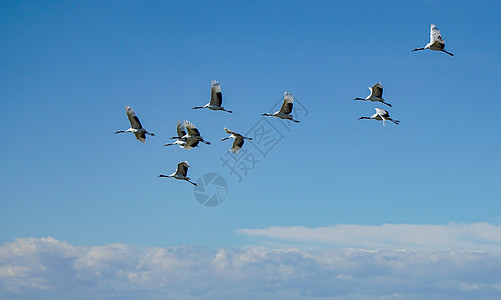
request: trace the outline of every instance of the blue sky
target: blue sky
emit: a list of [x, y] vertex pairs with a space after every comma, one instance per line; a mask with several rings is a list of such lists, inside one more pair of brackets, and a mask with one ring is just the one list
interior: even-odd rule
[[[364, 225], [378, 227], [386, 224], [432, 225], [449, 227], [453, 224], [501, 226], [500, 143], [499, 134], [501, 109], [495, 88], [501, 79], [499, 53], [501, 47], [500, 4], [494, 1], [367, 1], [334, 3], [330, 1], [199, 2], [195, 1], [92, 1], [70, 2], [3, 1], [0, 5], [0, 96], [4, 137], [0, 151], [0, 244], [11, 243], [19, 238], [49, 238], [87, 247], [120, 243], [133, 247], [175, 247], [182, 245], [238, 248], [253, 245], [279, 246], [291, 237], [276, 236], [273, 228], [328, 228], [339, 225]], [[240, 183], [221, 164], [220, 157], [226, 156], [231, 143], [218, 141], [226, 136], [223, 126], [245, 134], [281, 97], [288, 89], [309, 112], [287, 131], [279, 119], [268, 120], [285, 136]], [[225, 177], [229, 186], [228, 198], [219, 207], [207, 208], [196, 203], [190, 183], [156, 178], [157, 174], [173, 172], [178, 161], [189, 160], [192, 179], [212, 171]], [[177, 119], [193, 121], [211, 144], [191, 150], [161, 147], [174, 134]], [[358, 117], [372, 115], [377, 104], [351, 100], [368, 94], [367, 87], [381, 81], [391, 116], [401, 121], [400, 126], [372, 121], [357, 121]], [[146, 129], [157, 134], [142, 145], [131, 135], [113, 135], [114, 131], [129, 128], [124, 106], [132, 106]], [[221, 83], [225, 106], [235, 114], [204, 110], [192, 111], [191, 107], [207, 103], [213, 78]], [[452, 57], [432, 51], [410, 52], [427, 44], [431, 23], [438, 24]], [[327, 242], [328, 247], [350, 246], [377, 249], [381, 244], [351, 244], [343, 242]], [[495, 244], [486, 250], [499, 251], [499, 239], [487, 238], [483, 242]], [[413, 243], [397, 242], [391, 246], [412, 247]], [[485, 248], [481, 244], [464, 245], [467, 249]], [[269, 229], [271, 233], [254, 234], [256, 229]], [[254, 149], [249, 141], [243, 149]], [[471, 241], [483, 239], [473, 234]]]

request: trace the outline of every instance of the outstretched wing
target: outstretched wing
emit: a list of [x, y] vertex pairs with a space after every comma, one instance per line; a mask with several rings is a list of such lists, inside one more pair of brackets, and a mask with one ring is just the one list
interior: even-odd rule
[[187, 130], [189, 135], [194, 136], [200, 136], [200, 133], [194, 124], [188, 121], [184, 121], [183, 124]]
[[184, 127], [182, 123], [178, 121], [176, 126], [177, 134], [179, 135], [176, 135], [180, 138], [186, 135], [186, 132]]
[[214, 80], [211, 83], [211, 94], [210, 105], [219, 106], [223, 105], [222, 104], [222, 94], [220, 85], [218, 81]]
[[232, 147], [232, 148], [229, 150], [235, 154], [239, 154], [238, 153], [243, 145], [244, 143], [244, 139], [239, 137], [234, 140]]
[[146, 139], [146, 137], [145, 132], [141, 131], [138, 131], [134, 133], [134, 134], [138, 140], [144, 143], [145, 143]]
[[383, 88], [381, 84], [379, 83], [377, 83], [372, 87], [371, 92], [372, 90], [372, 95], [379, 98], [382, 98], [383, 92]]
[[375, 108], [377, 115], [381, 116], [384, 119], [389, 117], [389, 115], [387, 111], [379, 108]]
[[131, 128], [136, 129], [141, 129], [142, 127], [142, 126], [139, 120], [134, 111], [130, 106], [126, 106], [126, 111], [129, 121], [131, 125]]
[[435, 24], [431, 24], [430, 35], [430, 43], [432, 44], [436, 42], [437, 42], [440, 44], [445, 44], [445, 43], [441, 35], [441, 33], [439, 29]]
[[176, 173], [176, 175], [185, 176], [186, 178], [189, 165], [187, 161], [183, 161], [183, 162], [178, 163]]
[[185, 150], [189, 150], [193, 148], [198, 146], [199, 142], [198, 140], [190, 140], [186, 141], [183, 145], [182, 143], [182, 148], [187, 149]]
[[232, 131], [225, 127], [224, 130], [229, 134], [238, 135], [236, 132]]
[[289, 92], [285, 92], [284, 95], [284, 101], [279, 112], [287, 115], [290, 114], [292, 112], [293, 104], [293, 95]]

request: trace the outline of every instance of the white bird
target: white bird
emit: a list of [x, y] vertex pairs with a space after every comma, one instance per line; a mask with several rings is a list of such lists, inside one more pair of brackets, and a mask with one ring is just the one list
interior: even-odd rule
[[187, 161], [183, 161], [183, 162], [178, 163], [176, 172], [175, 172], [170, 175], [164, 175], [162, 174], [157, 176], [159, 177], [174, 178], [179, 180], [183, 180], [187, 181], [195, 186], [197, 186], [197, 184], [191, 181], [189, 177], [187, 177], [188, 168], [190, 167]]
[[285, 93], [284, 91], [284, 100], [280, 110], [272, 114], [267, 113], [263, 113], [262, 116], [266, 116], [277, 117], [281, 119], [285, 119], [290, 120], [294, 122], [298, 123], [301, 121], [295, 120], [294, 120], [292, 116], [289, 114], [292, 112], [293, 106], [293, 101], [294, 97], [291, 93], [286, 91]]
[[230, 130], [225, 127], [224, 130], [231, 136], [221, 139], [221, 141], [223, 141], [231, 138], [235, 139], [234, 140], [231, 150], [230, 148], [230, 151], [237, 155], [243, 145], [245, 139], [252, 140], [252, 138], [245, 137], [237, 133]]
[[[192, 148], [198, 145], [198, 142], [202, 142], [210, 146], [210, 142], [204, 140], [199, 131], [194, 124], [188, 121], [184, 121], [182, 125], [185, 127], [188, 132], [188, 133], [181, 136], [180, 140], [185, 142], [189, 147], [190, 144]], [[178, 130], [178, 135], [184, 133], [182, 129], [180, 133]], [[178, 139], [179, 141], [179, 136], [177, 137], [173, 137], [170, 139]]]
[[362, 98], [356, 98], [353, 100], [361, 100], [366, 101], [379, 102], [387, 105], [390, 107], [392, 107], [392, 105], [388, 103], [386, 103], [382, 97], [383, 92], [383, 88], [381, 84], [382, 83], [377, 83], [372, 86], [373, 87], [368, 87], [371, 92], [369, 93], [371, 94], [364, 99]]
[[168, 146], [178, 144], [180, 148], [183, 148], [188, 150], [198, 146], [199, 142], [198, 140], [187, 140], [186, 135], [185, 127], [182, 123], [178, 121], [176, 127], [177, 132], [177, 136], [175, 137], [170, 138], [173, 139], [178, 139], [173, 143], [168, 143], [163, 146]]
[[430, 42], [423, 48], [417, 48], [411, 51], [416, 51], [428, 49], [436, 51], [441, 51], [446, 53], [451, 56], [454, 56], [454, 54], [450, 53], [445, 50], [445, 43], [442, 37], [441, 33], [439, 29], [435, 24], [431, 24], [430, 35]]
[[220, 85], [218, 81], [214, 80], [212, 81], [211, 82], [211, 95], [210, 102], [207, 104], [203, 106], [193, 107], [193, 109], [198, 109], [207, 108], [215, 111], [218, 110], [226, 111], [227, 112], [232, 113], [232, 111], [228, 110], [221, 106], [222, 104], [222, 94]]
[[397, 125], [399, 125], [400, 121], [392, 119], [387, 111], [379, 108], [375, 108], [376, 112], [376, 114], [375, 114], [370, 117], [365, 117], [363, 116], [358, 119], [374, 119], [378, 121], [383, 121], [383, 124], [384, 126], [386, 121], [390, 121]]
[[128, 118], [131, 125], [131, 128], [128, 129], [124, 131], [122, 130], [116, 131], [115, 134], [119, 133], [130, 132], [134, 134], [138, 140], [144, 143], [145, 143], [146, 139], [146, 134], [149, 135], [153, 136], [156, 134], [148, 132], [142, 127], [142, 126], [139, 120], [134, 111], [130, 106], [125, 107]]

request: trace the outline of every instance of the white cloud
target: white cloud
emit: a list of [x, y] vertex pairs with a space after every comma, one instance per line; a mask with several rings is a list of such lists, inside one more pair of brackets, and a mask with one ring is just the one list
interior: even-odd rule
[[462, 224], [451, 223], [447, 225], [417, 225], [403, 224], [363, 225], [350, 225], [346, 224], [312, 228], [299, 226], [279, 227], [271, 227], [264, 229], [242, 229], [237, 232], [252, 237], [258, 238], [266, 242], [277, 243], [288, 246], [322, 246], [342, 248], [351, 247], [355, 248], [378, 249], [432, 249], [436, 250], [455, 249], [469, 249], [476, 250], [501, 251], [501, 225], [493, 225], [486, 223]]
[[310, 250], [292, 249], [269, 249], [258, 247], [250, 247], [243, 249], [193, 247], [187, 246], [163, 248], [136, 248], [121, 244], [115, 244], [92, 247], [76, 246], [50, 238], [22, 238], [0, 246], [0, 299], [333, 299], [498, 299], [501, 292], [501, 255], [496, 252], [464, 250], [401, 250], [325, 249]]

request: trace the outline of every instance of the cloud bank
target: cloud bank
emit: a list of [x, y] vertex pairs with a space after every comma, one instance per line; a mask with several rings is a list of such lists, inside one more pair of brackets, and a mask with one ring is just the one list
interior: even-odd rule
[[48, 237], [44, 238], [21, 238], [0, 246], [0, 299], [498, 299], [501, 294], [501, 255], [494, 252], [466, 250], [393, 250], [325, 249], [308, 250], [294, 249], [269, 249], [258, 247], [250, 247], [243, 249], [194, 247], [188, 246], [161, 248], [136, 248], [121, 244], [114, 244], [91, 247], [77, 246]]
[[373, 249], [432, 249], [436, 250], [461, 249], [481, 250], [501, 252], [501, 226], [485, 223], [463, 224], [451, 223], [447, 225], [423, 225], [401, 224], [365, 225], [353, 225], [345, 224], [313, 228], [299, 226], [279, 227], [271, 227], [264, 229], [241, 229], [236, 232], [252, 237], [257, 238], [264, 242], [268, 241], [277, 244], [292, 246], [317, 246], [343, 248], [347, 247]]

